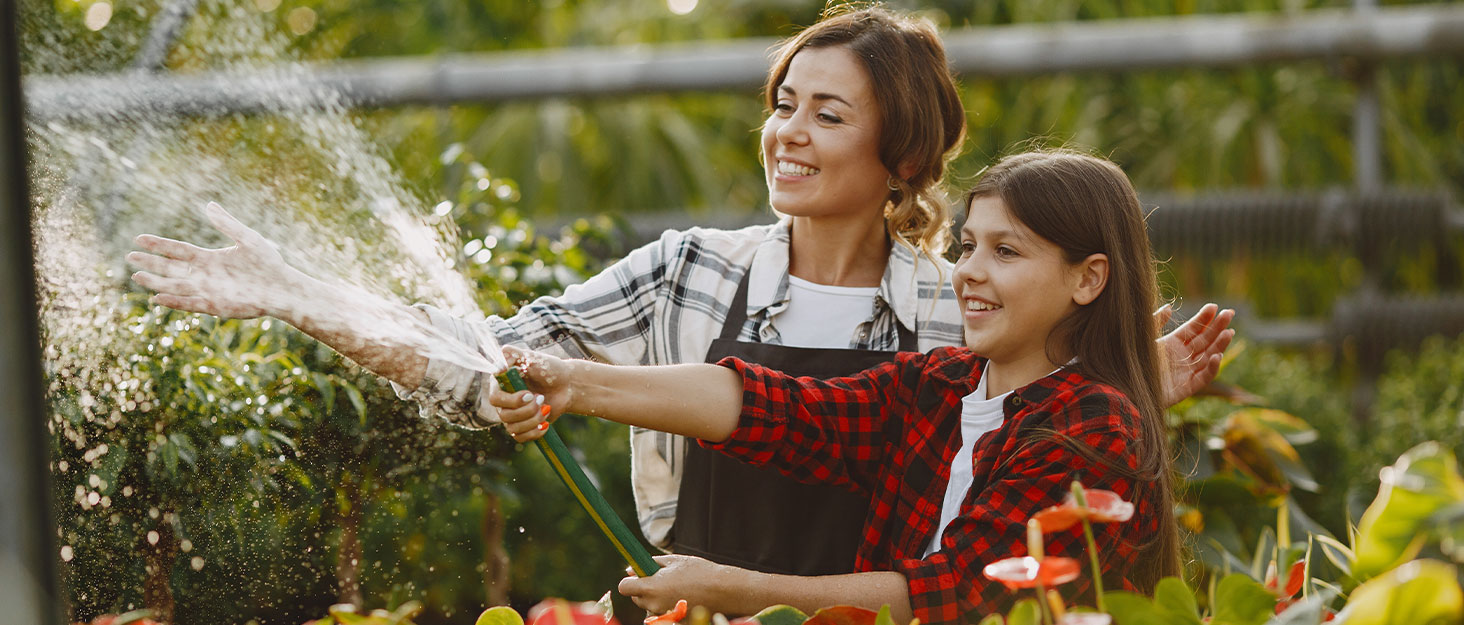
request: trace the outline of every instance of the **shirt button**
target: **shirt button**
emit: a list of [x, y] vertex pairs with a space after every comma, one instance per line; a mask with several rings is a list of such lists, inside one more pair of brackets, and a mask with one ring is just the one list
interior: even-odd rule
[[1011, 399], [1011, 404], [1014, 406], [1021, 406], [1023, 403], [1021, 396], [1013, 395]]

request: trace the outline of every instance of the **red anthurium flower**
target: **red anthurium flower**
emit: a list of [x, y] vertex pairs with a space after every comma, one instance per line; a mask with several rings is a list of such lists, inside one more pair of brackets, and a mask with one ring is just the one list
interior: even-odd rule
[[1061, 557], [1044, 557], [1040, 559], [1028, 556], [1007, 558], [987, 565], [983, 570], [983, 574], [989, 579], [1003, 583], [1009, 589], [1013, 590], [1035, 587], [1039, 582], [1048, 588], [1071, 581], [1078, 577], [1080, 566], [1076, 559]]
[[602, 607], [593, 602], [572, 602], [562, 599], [553, 598], [544, 600], [529, 609], [528, 616], [528, 625], [619, 625], [613, 616], [606, 613]]
[[688, 605], [686, 600], [682, 599], [677, 602], [673, 609], [663, 614], [648, 617], [644, 621], [644, 625], [655, 625], [661, 623], [678, 623], [686, 617], [688, 610]]
[[1077, 504], [1075, 496], [1069, 492], [1061, 505], [1049, 507], [1037, 513], [1034, 517], [1041, 525], [1044, 532], [1049, 533], [1064, 531], [1073, 527], [1086, 518], [1091, 522], [1124, 522], [1129, 520], [1134, 512], [1133, 504], [1124, 500], [1112, 491], [1097, 489], [1083, 489], [1087, 505], [1086, 509]]
[[820, 609], [804, 621], [803, 625], [876, 625], [878, 613], [870, 609], [844, 605], [842, 606], [833, 606]]
[[1293, 564], [1288, 575], [1287, 582], [1284, 593], [1277, 590], [1278, 580], [1275, 568], [1275, 562], [1272, 563], [1268, 571], [1265, 583], [1265, 587], [1280, 598], [1293, 598], [1301, 588], [1304, 579], [1305, 567], [1305, 560], [1300, 560]]

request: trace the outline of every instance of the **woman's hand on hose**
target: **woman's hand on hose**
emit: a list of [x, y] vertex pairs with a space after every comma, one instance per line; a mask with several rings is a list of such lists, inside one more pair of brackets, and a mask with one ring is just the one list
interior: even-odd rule
[[501, 388], [495, 384], [488, 394], [489, 403], [498, 409], [498, 414], [511, 436], [518, 442], [528, 442], [542, 437], [550, 424], [565, 412], [571, 397], [570, 362], [545, 354], [504, 346], [503, 353], [509, 367], [517, 367], [528, 390], [522, 391]]
[[267, 315], [285, 318], [296, 305], [295, 299], [308, 292], [309, 278], [286, 263], [275, 244], [237, 220], [216, 203], [209, 201], [204, 211], [211, 223], [234, 242], [233, 246], [217, 249], [202, 248], [189, 243], [148, 234], [139, 235], [134, 241], [144, 250], [131, 252], [125, 257], [128, 262], [141, 270], [131, 276], [140, 285], [157, 292], [152, 299], [154, 303], [176, 309], [228, 318], [248, 319]]

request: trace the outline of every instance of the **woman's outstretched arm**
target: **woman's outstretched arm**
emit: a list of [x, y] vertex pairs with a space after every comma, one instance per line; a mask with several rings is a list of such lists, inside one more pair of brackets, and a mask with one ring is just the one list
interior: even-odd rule
[[270, 316], [280, 319], [329, 346], [368, 370], [410, 388], [421, 383], [428, 359], [425, 354], [452, 348], [446, 343], [432, 340], [433, 331], [424, 313], [350, 286], [328, 283], [305, 274], [286, 263], [275, 244], [233, 217], [217, 204], [210, 202], [204, 212], [216, 228], [235, 242], [233, 246], [217, 249], [206, 249], [181, 241], [145, 234], [135, 240], [145, 252], [129, 252], [126, 260], [139, 269], [131, 278], [141, 286], [157, 291], [153, 303], [181, 310], [242, 319]]
[[631, 425], [713, 441], [724, 441], [738, 425], [742, 409], [742, 379], [736, 372], [721, 366], [706, 364], [690, 364], [655, 366], [615, 366], [583, 360], [564, 360], [545, 354], [504, 347], [504, 355], [509, 365], [519, 367], [529, 391], [513, 393], [498, 389], [490, 390], [489, 401], [496, 407], [510, 434], [523, 443], [542, 436], [541, 424], [548, 424], [566, 411]]
[[689, 604], [702, 605], [713, 611], [730, 615], [751, 615], [771, 605], [789, 605], [809, 614], [828, 606], [849, 605], [877, 611], [888, 604], [894, 623], [907, 623], [913, 618], [906, 578], [898, 572], [882, 571], [820, 576], [801, 576], [764, 573], [716, 563], [701, 558], [681, 555], [668, 555], [654, 558], [663, 568], [653, 575], [643, 578], [631, 576], [621, 580], [618, 591], [652, 613], [662, 613], [670, 610], [679, 599], [686, 599]]

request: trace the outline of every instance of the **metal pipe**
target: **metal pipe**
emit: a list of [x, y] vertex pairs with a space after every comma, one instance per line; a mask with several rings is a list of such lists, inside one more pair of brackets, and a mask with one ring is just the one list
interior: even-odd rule
[[[141, 78], [128, 73], [97, 76], [27, 76], [32, 114], [37, 119], [122, 117], [146, 112], [181, 115], [215, 115], [352, 106], [436, 105], [558, 97], [602, 97], [638, 93], [757, 89], [765, 75], [772, 38], [734, 41], [373, 59], [297, 65], [247, 73], [204, 73]], [[1312, 60], [1353, 58], [1372, 62], [1419, 55], [1464, 55], [1464, 5], [1430, 5], [1379, 9], [1362, 16], [1351, 10], [1320, 10], [1289, 14], [1216, 15], [976, 28], [951, 32], [944, 36], [952, 69], [966, 78], [997, 78], [1074, 71], [1127, 71], [1172, 68], [1211, 68]]]
[[0, 295], [0, 382], [0, 601], [6, 622], [52, 624], [62, 622], [56, 579], [54, 526], [50, 502], [50, 478], [47, 453], [50, 443], [46, 434], [39, 332], [27, 176], [15, 0], [0, 0]]

